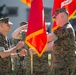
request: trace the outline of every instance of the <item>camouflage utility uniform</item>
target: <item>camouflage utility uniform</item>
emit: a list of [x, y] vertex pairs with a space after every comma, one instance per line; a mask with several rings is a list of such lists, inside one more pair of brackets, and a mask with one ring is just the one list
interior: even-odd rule
[[[15, 75], [28, 75], [26, 69], [27, 69], [27, 65], [30, 65], [30, 62], [27, 62], [30, 60], [29, 51], [26, 52], [28, 52], [27, 55], [20, 57], [14, 59], [14, 69]], [[14, 39], [13, 41], [13, 45], [16, 45], [20, 40], [24, 41], [25, 39], [25, 31], [22, 31], [20, 34], [20, 38], [22, 39]], [[25, 44], [25, 46], [21, 48], [21, 49], [16, 52], [18, 52], [23, 49], [27, 49], [27, 51], [29, 47]], [[28, 66], [28, 68], [29, 68], [29, 67]]]
[[[0, 75], [10, 75], [11, 67], [11, 62], [10, 55], [9, 57], [3, 58], [0, 57]], [[8, 50], [9, 46], [9, 42], [7, 40], [5, 36], [0, 33], [0, 48], [3, 47], [5, 51], [6, 50]], [[0, 51], [4, 52], [2, 51], [4, 50], [1, 50]]]
[[[76, 74], [76, 62], [75, 62], [75, 72], [74, 72], [74, 75]], [[75, 37], [75, 47], [76, 47], [76, 37]], [[76, 50], [75, 50], [75, 60], [76, 60]], [[75, 35], [76, 36], [76, 35]]]
[[[33, 55], [33, 74], [31, 74], [31, 69], [29, 69], [31, 65], [27, 65], [27, 74], [30, 75], [48, 75], [49, 70], [48, 59], [48, 52], [47, 52], [43, 53], [44, 54], [40, 57], [37, 56], [39, 55]], [[31, 62], [30, 59], [29, 62]]]
[[69, 22], [67, 23], [62, 27], [54, 31], [54, 34], [59, 38], [54, 42], [53, 57], [53, 67], [54, 75], [73, 75], [73, 74], [75, 67], [75, 41], [74, 32], [72, 31], [74, 31], [72, 27]]
[[44, 52], [42, 56], [40, 57], [37, 56], [39, 55], [34, 55], [33, 58], [33, 75], [48, 75], [49, 70], [48, 57], [48, 52]]

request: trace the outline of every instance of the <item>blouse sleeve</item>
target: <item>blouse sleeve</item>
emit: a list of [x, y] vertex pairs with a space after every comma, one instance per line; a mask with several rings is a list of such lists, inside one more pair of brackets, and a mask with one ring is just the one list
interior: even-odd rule
[[62, 28], [60, 29], [55, 31], [54, 34], [59, 38], [63, 38], [64, 36], [64, 38], [73, 36], [74, 35], [72, 29], [70, 28]]

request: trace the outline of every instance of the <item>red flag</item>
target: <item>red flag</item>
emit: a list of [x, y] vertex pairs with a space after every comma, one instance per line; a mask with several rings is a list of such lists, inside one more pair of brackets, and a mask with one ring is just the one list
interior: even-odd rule
[[76, 0], [68, 0], [64, 3], [63, 1], [63, 7], [66, 7], [67, 11], [68, 9], [69, 15], [69, 19], [71, 19], [74, 15], [76, 12]]
[[[53, 8], [52, 17], [55, 13], [55, 10], [59, 8], [63, 8], [64, 7], [68, 10], [69, 14], [69, 18], [70, 20], [75, 13], [76, 11], [76, 0], [57, 0], [59, 1], [55, 0], [54, 1]], [[52, 29], [52, 31], [57, 30], [55, 29], [60, 28], [55, 24], [57, 23], [54, 23]]]
[[26, 5], [31, 6], [31, 1], [33, 0], [22, 0], [20, 1], [26, 4]]
[[35, 49], [39, 57], [40, 56], [41, 56], [45, 49], [46, 43], [46, 30], [44, 20], [44, 16], [43, 11], [44, 13], [43, 9], [42, 0], [33, 0], [31, 3], [30, 14], [29, 15], [28, 24], [28, 28], [25, 42], [30, 46], [30, 47]]

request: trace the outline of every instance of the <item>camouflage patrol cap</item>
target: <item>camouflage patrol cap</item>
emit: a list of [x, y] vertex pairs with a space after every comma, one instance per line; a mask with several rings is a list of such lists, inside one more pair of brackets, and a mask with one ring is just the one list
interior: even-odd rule
[[55, 16], [54, 14], [53, 18], [57, 18], [55, 17], [60, 13], [65, 12], [68, 16], [68, 10], [67, 12], [66, 8], [59, 8], [55, 10]]
[[0, 18], [0, 23], [5, 23], [6, 24], [13, 25], [13, 23], [9, 21], [9, 18]]
[[21, 21], [20, 26], [26, 25], [28, 23], [26, 22], [22, 22]]

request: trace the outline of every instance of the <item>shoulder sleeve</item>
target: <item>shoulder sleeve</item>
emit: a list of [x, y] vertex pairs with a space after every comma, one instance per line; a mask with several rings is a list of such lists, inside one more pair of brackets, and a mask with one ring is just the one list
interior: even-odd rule
[[3, 40], [1, 34], [0, 35], [0, 52], [3, 52], [4, 50], [3, 44]]
[[55, 31], [54, 33], [58, 38], [62, 38], [65, 37], [65, 38], [69, 36], [74, 36], [72, 28], [62, 28], [60, 29]]
[[58, 38], [53, 32], [49, 34], [50, 36], [53, 40], [54, 41], [56, 41]]
[[2, 43], [4, 43], [2, 35], [0, 33], [0, 52], [3, 52], [4, 50], [4, 44]]
[[3, 38], [1, 34], [0, 35], [0, 47], [4, 46], [3, 45]]

